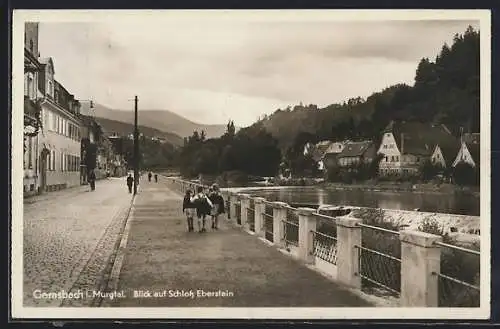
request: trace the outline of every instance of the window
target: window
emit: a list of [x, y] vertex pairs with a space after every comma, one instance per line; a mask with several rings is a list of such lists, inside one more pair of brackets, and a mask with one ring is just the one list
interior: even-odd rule
[[48, 83], [48, 87], [47, 94], [50, 96], [52, 96], [52, 83], [49, 79]]
[[394, 161], [399, 162], [399, 156], [395, 156], [396, 160]]
[[387, 144], [384, 144], [383, 147], [385, 149], [387, 149]]
[[391, 156], [391, 162], [394, 162], [395, 161], [395, 157], [393, 156]]
[[385, 162], [388, 162], [388, 156], [385, 156]]
[[31, 99], [35, 98], [33, 96], [33, 78], [30, 74], [28, 77], [28, 81], [27, 92], [29, 98]]
[[56, 152], [55, 150], [51, 151], [53, 152], [52, 161], [52, 170], [55, 171], [56, 169]]

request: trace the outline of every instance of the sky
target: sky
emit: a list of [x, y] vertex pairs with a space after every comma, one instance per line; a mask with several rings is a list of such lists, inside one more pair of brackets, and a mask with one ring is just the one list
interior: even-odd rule
[[359, 96], [364, 97], [396, 83], [413, 84], [416, 67], [422, 57], [434, 59], [444, 43], [451, 44], [455, 34], [464, 32], [468, 25], [479, 28], [479, 21], [452, 20], [416, 21], [350, 21], [302, 19], [279, 20], [268, 15], [260, 19], [210, 19], [208, 13], [204, 18], [184, 16], [176, 19], [151, 18], [137, 21], [132, 18], [117, 20], [100, 20], [96, 22], [41, 22], [39, 26], [39, 49], [41, 57], [53, 57], [56, 79], [79, 100], [91, 99], [110, 108], [132, 110], [134, 95], [139, 96], [139, 109], [167, 109], [197, 123], [210, 124], [225, 124], [231, 118], [237, 126], [249, 126], [261, 116], [297, 103], [316, 104], [321, 107]]

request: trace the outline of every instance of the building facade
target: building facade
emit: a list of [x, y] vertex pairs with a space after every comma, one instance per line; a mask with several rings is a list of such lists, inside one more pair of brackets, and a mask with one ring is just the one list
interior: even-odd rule
[[53, 60], [50, 58], [40, 60], [42, 67], [39, 82], [39, 89], [43, 98], [41, 103], [44, 132], [41, 142], [41, 148], [44, 152], [42, 159], [40, 170], [41, 179], [40, 184], [41, 189], [47, 191], [57, 190], [81, 184], [80, 183], [80, 132], [81, 120], [79, 119], [80, 105], [78, 101], [54, 78], [55, 72]]
[[362, 141], [360, 142], [349, 142], [345, 144], [342, 151], [337, 156], [338, 165], [342, 168], [355, 166], [361, 164], [370, 164], [374, 159], [376, 155], [376, 149], [372, 141]]
[[383, 132], [380, 146], [377, 153], [383, 155], [379, 165], [379, 174], [382, 176], [413, 176], [419, 174], [422, 167], [426, 161], [430, 161], [436, 145], [443, 143], [448, 143], [453, 140], [453, 137], [447, 128], [442, 125], [435, 125], [417, 122], [391, 122]]
[[23, 179], [24, 195], [37, 194], [39, 183], [39, 137], [43, 128], [41, 120], [41, 110], [40, 103], [38, 99], [38, 85], [39, 73], [41, 66], [38, 60], [38, 23], [25, 23], [24, 58], [24, 146], [23, 163], [24, 175]]

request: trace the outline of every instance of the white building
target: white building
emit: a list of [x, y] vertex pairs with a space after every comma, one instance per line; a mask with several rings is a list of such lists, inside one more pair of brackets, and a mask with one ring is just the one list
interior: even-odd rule
[[54, 78], [55, 71], [52, 58], [40, 59], [43, 69], [40, 73], [39, 88], [42, 109], [43, 135], [40, 139], [41, 149], [45, 151], [46, 156], [41, 163], [40, 170], [40, 186], [42, 190], [52, 191], [80, 184], [80, 172], [81, 136], [80, 131], [81, 121], [79, 117], [79, 102], [60, 84]]

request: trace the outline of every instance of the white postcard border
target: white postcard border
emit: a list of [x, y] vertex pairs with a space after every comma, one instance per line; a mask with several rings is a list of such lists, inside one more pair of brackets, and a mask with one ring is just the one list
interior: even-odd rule
[[[171, 11], [157, 10], [17, 10], [13, 11], [12, 45], [12, 208], [11, 281], [11, 314], [14, 319], [74, 318], [147, 319], [157, 318], [162, 319], [187, 318], [192, 319], [313, 319], [488, 319], [490, 315], [490, 283], [491, 271], [490, 256], [491, 234], [490, 230], [491, 214], [490, 168], [491, 90], [491, 14], [489, 10], [357, 10], [254, 10], [250, 11], [180, 10]], [[24, 22], [29, 21], [52, 22], [75, 22], [104, 21], [135, 18], [139, 24], [142, 19], [147, 20], [166, 14], [171, 19], [180, 19], [194, 16], [198, 19], [239, 19], [243, 17], [255, 20], [269, 19], [278, 20], [349, 20], [353, 21], [370, 20], [427, 20], [431, 19], [476, 20], [480, 21], [480, 31], [481, 49], [480, 55], [481, 95], [481, 156], [480, 199], [481, 233], [481, 295], [480, 308], [299, 308], [128, 308], [55, 308], [23, 307], [23, 187], [22, 183], [23, 171], [22, 163], [23, 155], [23, 84], [24, 68], [21, 60], [24, 56], [23, 41]]]

